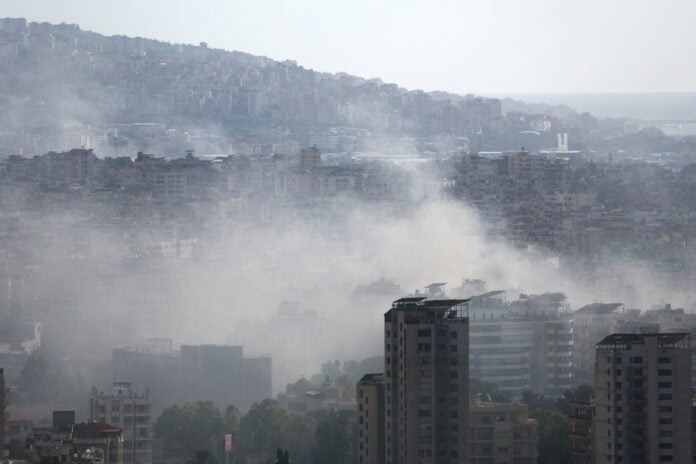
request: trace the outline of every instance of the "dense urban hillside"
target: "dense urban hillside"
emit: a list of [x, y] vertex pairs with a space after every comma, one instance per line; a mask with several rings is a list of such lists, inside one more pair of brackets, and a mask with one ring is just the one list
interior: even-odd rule
[[149, 39], [102, 35], [81, 30], [78, 25], [38, 23], [8, 18], [0, 20], [0, 155], [37, 155], [52, 150], [67, 150], [78, 147], [95, 148], [99, 156], [134, 153], [144, 149], [178, 157], [187, 149], [213, 154], [295, 153], [302, 146], [315, 144], [323, 151], [412, 151], [443, 153], [460, 149], [472, 151], [517, 150], [522, 146], [533, 151], [556, 147], [556, 134], [569, 133], [570, 148], [592, 150], [601, 155], [624, 148], [641, 152], [696, 150], [694, 140], [668, 138], [658, 131], [647, 131], [636, 121], [604, 121], [565, 108], [507, 103], [508, 113], [502, 111], [501, 100], [406, 89], [374, 79], [368, 80], [345, 74], [329, 74], [307, 69], [292, 61], [280, 62], [239, 52], [210, 49], [204, 42], [197, 46], [167, 43]]

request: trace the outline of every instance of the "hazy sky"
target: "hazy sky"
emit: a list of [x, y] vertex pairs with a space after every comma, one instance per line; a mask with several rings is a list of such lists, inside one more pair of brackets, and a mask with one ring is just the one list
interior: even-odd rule
[[208, 42], [212, 47], [243, 51], [279, 59], [292, 59], [306, 67], [329, 72], [343, 71], [364, 77], [377, 77], [410, 88], [484, 94], [543, 92], [601, 92], [696, 91], [696, 0], [350, 0], [274, 0], [47, 0], [0, 0], [0, 16], [42, 21], [77, 23], [84, 29], [110, 35], [119, 34], [188, 43]]

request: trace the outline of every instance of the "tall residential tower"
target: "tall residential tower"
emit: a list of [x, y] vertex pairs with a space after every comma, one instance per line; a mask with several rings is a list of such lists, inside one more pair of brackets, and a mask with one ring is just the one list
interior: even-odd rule
[[409, 464], [413, 463], [434, 464], [468, 462], [468, 421], [469, 407], [468, 370], [468, 330], [469, 326], [467, 300], [437, 299], [427, 299], [423, 297], [410, 297], [396, 300], [385, 314], [385, 464]]
[[691, 365], [688, 333], [652, 333], [648, 334], [611, 334], [596, 345], [595, 384], [595, 463], [600, 464], [629, 463], [633, 464], [666, 462], [683, 463], [692, 463], [691, 384]]

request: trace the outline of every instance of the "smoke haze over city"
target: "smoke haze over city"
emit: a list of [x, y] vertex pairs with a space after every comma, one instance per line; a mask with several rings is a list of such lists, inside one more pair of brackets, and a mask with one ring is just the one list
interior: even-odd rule
[[[0, 449], [12, 463], [43, 464], [59, 448], [89, 464], [280, 464], [299, 463], [378, 464], [454, 462], [518, 455], [520, 462], [587, 462], [592, 453], [608, 463], [621, 440], [591, 451], [593, 420], [621, 399], [621, 361], [632, 401], [643, 401], [641, 378], [656, 379], [661, 410], [659, 426], [680, 426], [645, 440], [666, 459], [683, 456], [691, 437], [689, 396], [696, 358], [696, 129], [694, 65], [683, 57], [696, 55], [693, 2], [511, 2], [314, 2], [130, 2], [5, 0], [0, 7], [0, 381]], [[516, 428], [510, 442], [495, 442], [505, 431], [511, 421]], [[101, 450], [84, 443], [96, 436], [108, 443]], [[406, 429], [420, 437], [416, 447], [403, 437]]]

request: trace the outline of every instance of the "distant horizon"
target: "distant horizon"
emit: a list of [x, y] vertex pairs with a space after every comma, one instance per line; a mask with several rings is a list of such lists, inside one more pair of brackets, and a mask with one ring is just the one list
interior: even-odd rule
[[681, 92], [671, 91], [669, 92], [595, 92], [563, 93], [559, 92], [539, 93], [520, 93], [494, 94], [485, 95], [495, 98], [509, 98], [531, 104], [565, 105], [579, 112], [588, 112], [596, 117], [621, 118], [629, 118], [650, 121], [668, 121], [691, 123], [696, 122], [696, 92], [692, 91]]

